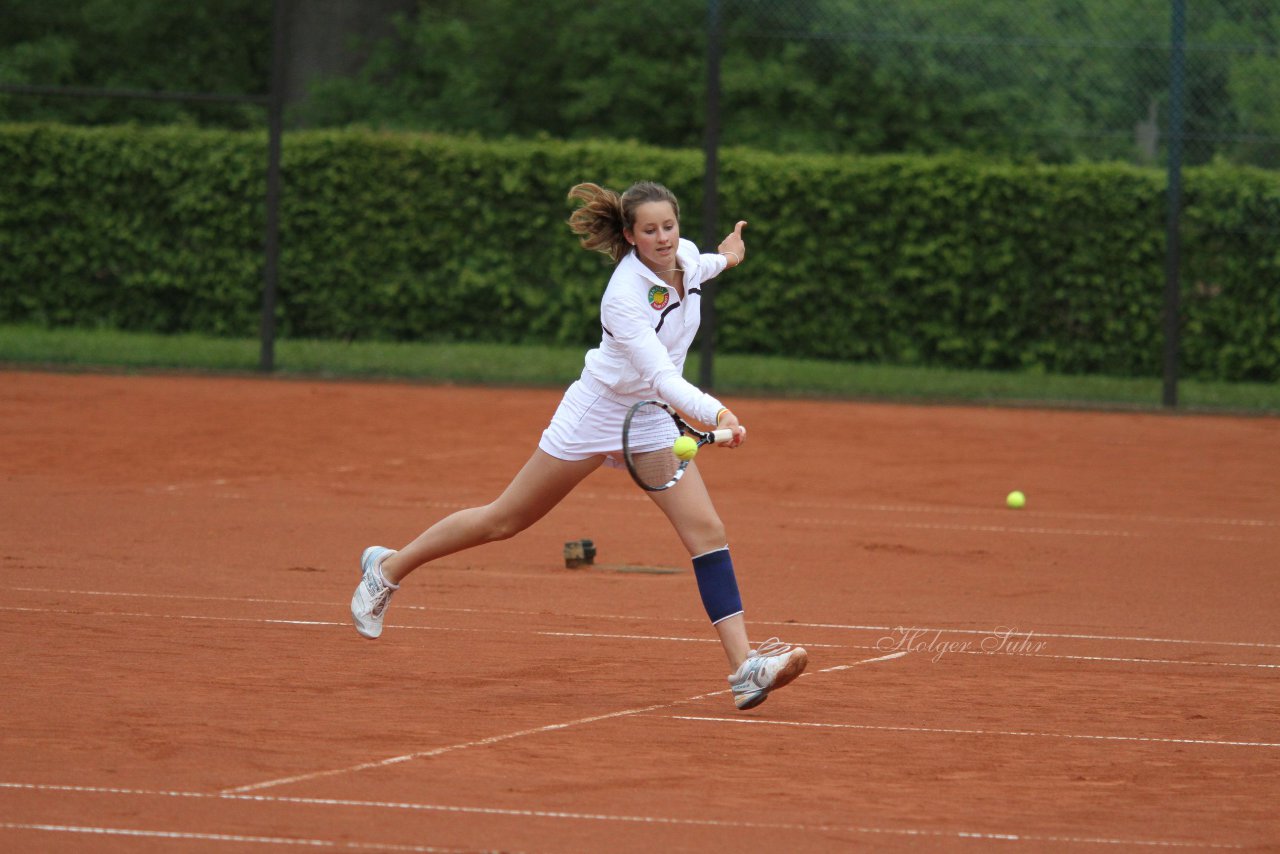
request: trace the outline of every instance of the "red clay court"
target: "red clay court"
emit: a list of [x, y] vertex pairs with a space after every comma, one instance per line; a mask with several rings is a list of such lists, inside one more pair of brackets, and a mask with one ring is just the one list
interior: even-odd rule
[[[365, 545], [401, 546], [445, 512], [492, 499], [531, 452], [560, 392], [239, 378], [88, 375], [0, 372], [0, 548], [4, 689], [0, 696], [0, 849], [11, 851], [236, 851], [277, 850], [608, 852], [673, 851], [969, 851], [1278, 850], [1280, 827], [1280, 419], [731, 399], [751, 433], [742, 451], [706, 450], [698, 459], [729, 529], [753, 642], [777, 635], [810, 650], [809, 672], [752, 712], [737, 713], [727, 692], [727, 665], [702, 612], [689, 563], [667, 522], [621, 470], [601, 470], [533, 530], [419, 570], [396, 597], [380, 641], [359, 638], [347, 612]], [[595, 567], [566, 570], [562, 544], [586, 536], [598, 545]], [[1011, 488], [1028, 494], [1025, 510], [1003, 507]]]

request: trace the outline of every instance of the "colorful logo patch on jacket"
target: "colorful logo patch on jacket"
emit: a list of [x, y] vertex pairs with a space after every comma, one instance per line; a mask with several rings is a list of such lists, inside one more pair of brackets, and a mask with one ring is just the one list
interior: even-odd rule
[[670, 298], [669, 292], [664, 288], [655, 284], [648, 293], [648, 300], [651, 307], [655, 310], [660, 310], [666, 307]]

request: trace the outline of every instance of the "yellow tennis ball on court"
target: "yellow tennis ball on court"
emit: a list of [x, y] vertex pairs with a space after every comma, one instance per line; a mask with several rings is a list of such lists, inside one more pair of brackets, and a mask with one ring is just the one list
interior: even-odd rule
[[1026, 498], [1023, 492], [1015, 490], [1009, 493], [1006, 499], [1007, 506], [1012, 509], [1019, 509], [1024, 507], [1026, 502]]
[[684, 461], [692, 460], [698, 451], [698, 446], [695, 440], [688, 436], [681, 436], [675, 440], [672, 450], [676, 457]]

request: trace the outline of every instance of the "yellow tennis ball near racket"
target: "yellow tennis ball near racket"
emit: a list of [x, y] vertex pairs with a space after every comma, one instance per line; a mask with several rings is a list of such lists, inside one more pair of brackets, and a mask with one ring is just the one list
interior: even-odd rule
[[672, 449], [674, 455], [682, 461], [692, 460], [698, 452], [698, 446], [695, 440], [688, 436], [681, 436], [675, 440]]
[[1009, 493], [1006, 499], [1007, 506], [1012, 509], [1020, 509], [1024, 507], [1026, 503], [1026, 498], [1023, 492], [1015, 490]]

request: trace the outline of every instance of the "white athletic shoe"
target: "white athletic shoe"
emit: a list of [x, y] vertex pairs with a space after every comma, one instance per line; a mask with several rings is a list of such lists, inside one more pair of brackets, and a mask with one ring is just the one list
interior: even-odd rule
[[378, 570], [383, 560], [396, 552], [392, 550], [379, 546], [371, 546], [363, 552], [361, 562], [362, 578], [352, 597], [351, 610], [356, 629], [362, 636], [372, 639], [379, 637], [382, 631], [385, 609], [398, 586], [391, 586], [385, 582]]
[[757, 649], [749, 652], [748, 657], [733, 675], [726, 677], [732, 687], [735, 705], [741, 710], [750, 709], [764, 702], [770, 692], [787, 685], [803, 672], [808, 662], [807, 652], [802, 648], [783, 643], [776, 636], [760, 644]]

